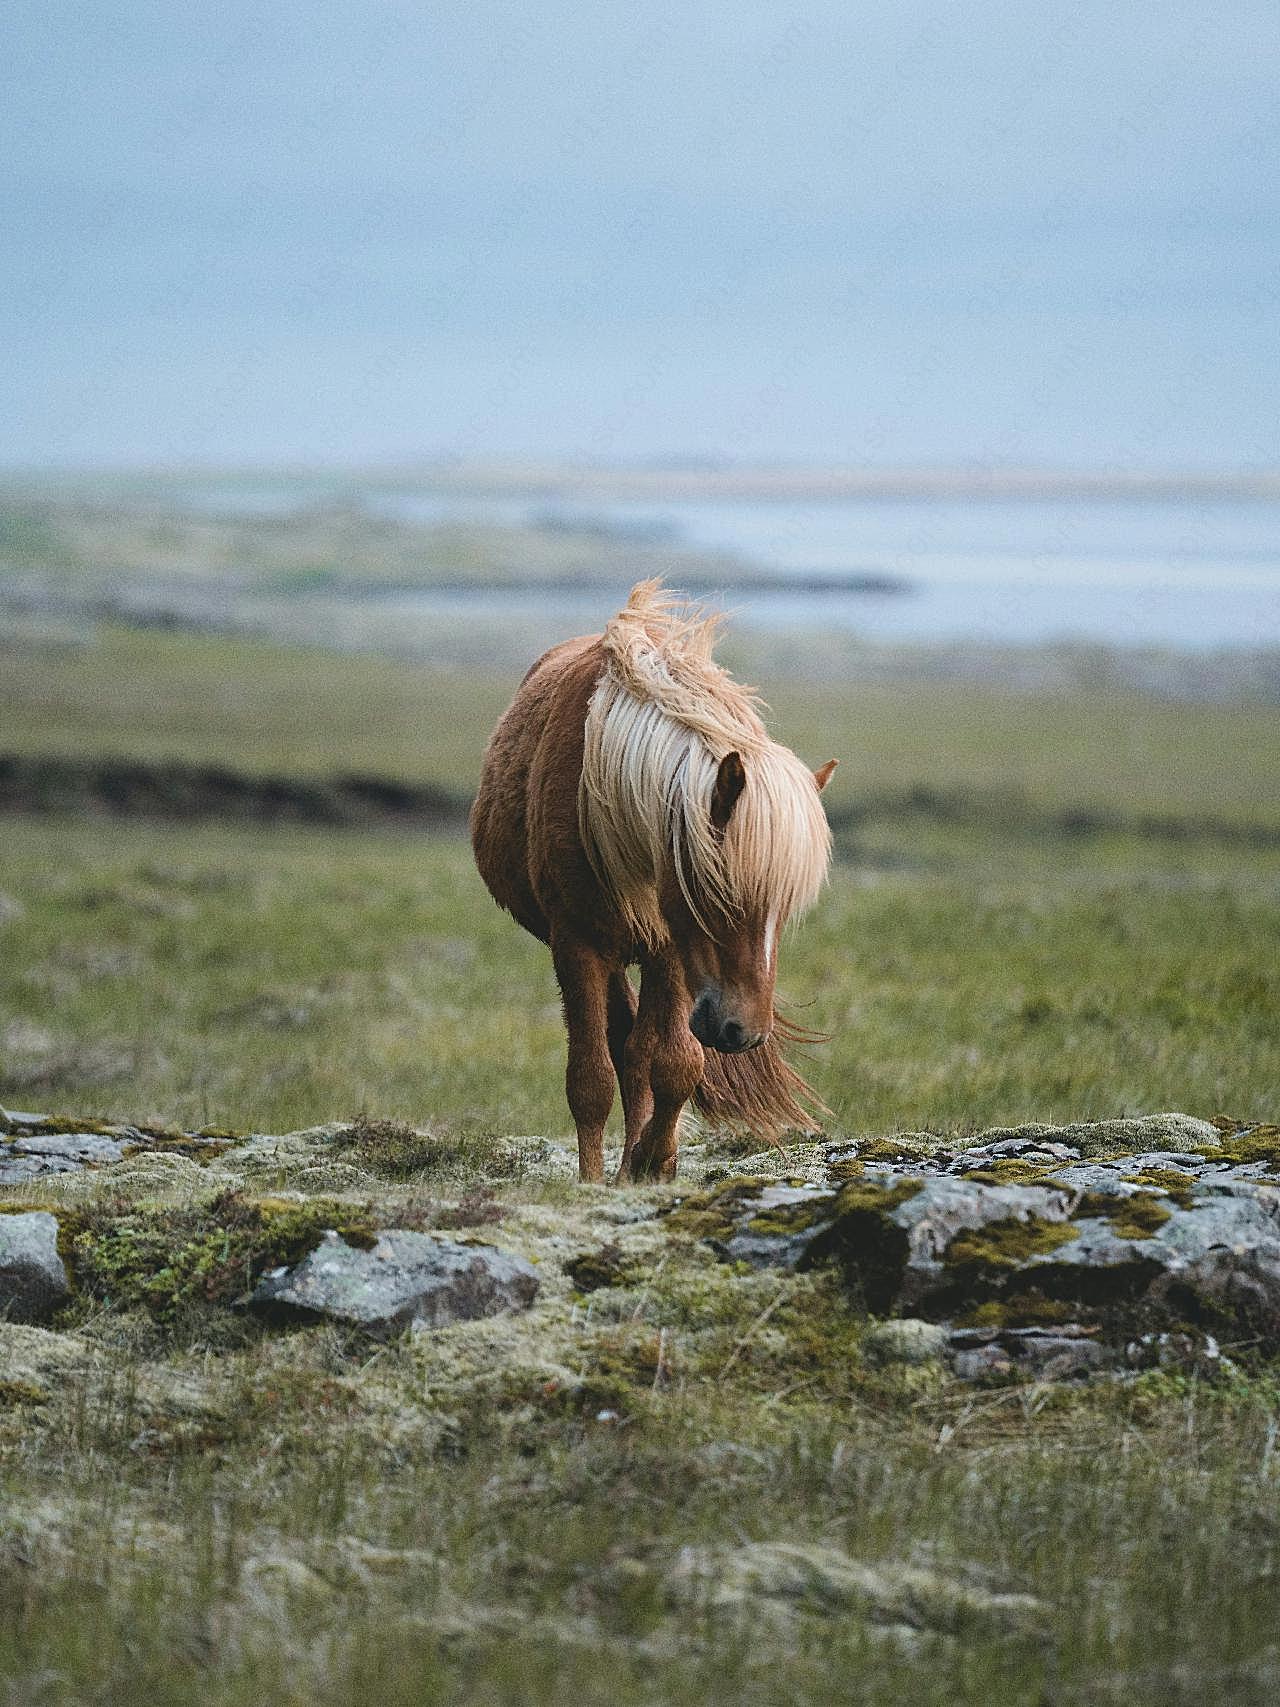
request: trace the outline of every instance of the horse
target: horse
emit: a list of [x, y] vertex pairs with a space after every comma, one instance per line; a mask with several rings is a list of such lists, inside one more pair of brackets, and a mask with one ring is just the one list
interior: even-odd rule
[[[639, 583], [602, 633], [556, 644], [532, 665], [488, 743], [469, 824], [477, 867], [493, 898], [551, 951], [567, 1030], [566, 1094], [577, 1133], [581, 1180], [603, 1181], [603, 1136], [618, 1081], [626, 1124], [618, 1182], [675, 1178], [681, 1111], [689, 1100], [708, 1120], [774, 1142], [786, 1128], [812, 1126], [823, 1105], [781, 1053], [779, 1040], [804, 1035], [775, 1014], [777, 941], [784, 922], [813, 904], [828, 874], [832, 839], [820, 795], [837, 761], [813, 771], [766, 732], [759, 699], [713, 660], [712, 650], [721, 618], [686, 603], [654, 580]], [[627, 972], [640, 966], [639, 999]]]

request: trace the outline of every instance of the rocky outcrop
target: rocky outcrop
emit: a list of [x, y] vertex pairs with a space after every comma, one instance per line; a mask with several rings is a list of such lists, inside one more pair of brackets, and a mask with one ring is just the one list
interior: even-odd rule
[[[1264, 1355], [1280, 1353], [1280, 1130], [1173, 1113], [1054, 1128], [1037, 1124], [998, 1129], [963, 1143], [924, 1133], [800, 1145], [748, 1159], [702, 1191], [613, 1194], [605, 1218], [618, 1228], [656, 1214], [655, 1229], [708, 1241], [724, 1259], [755, 1269], [799, 1270], [834, 1264], [873, 1319], [866, 1336], [867, 1356], [885, 1363], [945, 1363], [966, 1378], [1024, 1373], [1040, 1378], [1189, 1361], [1202, 1368], [1245, 1340]], [[286, 1242], [263, 1279], [260, 1245], [253, 1245], [253, 1309], [280, 1317], [335, 1320], [384, 1333], [524, 1309], [538, 1290], [538, 1275], [520, 1257], [394, 1224], [400, 1210], [363, 1208], [369, 1249], [348, 1225], [352, 1203], [335, 1200], [302, 1248]], [[373, 1193], [380, 1157], [349, 1143], [350, 1131], [337, 1124], [279, 1136], [179, 1130], [0, 1111], [0, 1183], [20, 1188], [58, 1174], [57, 1197], [80, 1201], [101, 1172], [131, 1199], [219, 1182], [251, 1197], [256, 1185], [295, 1193]], [[0, 1308], [27, 1319], [66, 1295], [53, 1215], [39, 1221], [47, 1261], [40, 1281], [32, 1253], [16, 1258]], [[556, 1251], [556, 1282], [583, 1294], [624, 1290], [638, 1275], [633, 1252], [606, 1243], [597, 1249]], [[521, 1165], [557, 1174], [573, 1166], [566, 1147], [521, 1140]], [[99, 1290], [116, 1301], [123, 1285], [112, 1249]], [[426, 1134], [399, 1133], [432, 1155]], [[133, 1276], [150, 1308], [157, 1289]], [[31, 1209], [63, 1211], [53, 1195]]]
[[58, 1222], [52, 1214], [33, 1210], [26, 1213], [0, 1214], [0, 1318], [23, 1322], [41, 1321], [50, 1316], [69, 1295], [68, 1278], [58, 1250]]
[[408, 1327], [427, 1329], [528, 1308], [539, 1290], [538, 1275], [526, 1260], [489, 1246], [470, 1245], [406, 1230], [384, 1230], [370, 1249], [355, 1248], [331, 1231], [300, 1264], [265, 1275], [251, 1297], [251, 1307], [267, 1314], [305, 1320], [328, 1319], [378, 1333], [390, 1333]]
[[[1220, 1127], [1179, 1115], [1057, 1129], [1034, 1127], [994, 1133], [965, 1149], [922, 1136], [812, 1147], [806, 1155], [808, 1179], [737, 1178], [677, 1206], [670, 1223], [710, 1238], [727, 1260], [796, 1269], [836, 1262], [871, 1311], [916, 1320], [882, 1341], [881, 1355], [909, 1362], [947, 1354], [957, 1374], [1075, 1374], [1114, 1364], [1165, 1361], [1174, 1335], [1193, 1336], [1200, 1356], [1217, 1355], [1214, 1337], [1249, 1338], [1280, 1351], [1280, 1134], [1273, 1128]], [[1116, 1153], [1125, 1141], [1173, 1138], [1188, 1146]], [[928, 1323], [950, 1326], [945, 1345], [925, 1332]]]
[[0, 1186], [29, 1184], [47, 1177], [113, 1164], [140, 1153], [180, 1153], [208, 1159], [220, 1153], [236, 1138], [230, 1133], [208, 1131], [194, 1132], [117, 1122], [97, 1122], [0, 1109]]

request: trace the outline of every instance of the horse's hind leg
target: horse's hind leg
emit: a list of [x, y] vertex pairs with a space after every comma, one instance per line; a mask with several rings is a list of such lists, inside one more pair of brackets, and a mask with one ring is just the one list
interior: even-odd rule
[[647, 964], [643, 974], [638, 1016], [625, 1050], [624, 1103], [626, 1114], [626, 1135], [619, 1180], [670, 1179], [675, 1176], [678, 1152], [678, 1123], [682, 1108], [701, 1080], [704, 1069], [703, 1049], [689, 1031], [683, 983], [670, 966], [659, 961]]
[[608, 1042], [609, 968], [601, 956], [588, 946], [573, 939], [556, 938], [552, 945], [553, 959], [562, 994], [568, 1044], [566, 1079], [567, 1100], [577, 1128], [580, 1179], [592, 1182], [603, 1181], [603, 1133], [614, 1099], [614, 1068]]

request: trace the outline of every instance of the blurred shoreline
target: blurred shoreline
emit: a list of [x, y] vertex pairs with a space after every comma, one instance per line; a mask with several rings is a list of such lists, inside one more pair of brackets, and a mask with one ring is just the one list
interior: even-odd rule
[[1280, 500], [1280, 468], [1200, 469], [1058, 469], [977, 464], [970, 466], [878, 467], [776, 463], [742, 464], [698, 460], [627, 464], [564, 460], [475, 460], [449, 457], [395, 464], [345, 465], [316, 462], [244, 465], [188, 463], [124, 465], [117, 468], [0, 466], [0, 490], [37, 492], [70, 485], [121, 491], [140, 485], [253, 483], [327, 486], [336, 480], [370, 490], [404, 490], [492, 498], [699, 500], [780, 502], [858, 499], [1165, 501]]
[[434, 495], [425, 488], [369, 488], [347, 473], [322, 484], [281, 482], [261, 491], [221, 475], [209, 485], [68, 480], [41, 492], [0, 489], [0, 644], [7, 648], [91, 645], [98, 624], [255, 638], [333, 653], [371, 653], [413, 662], [511, 670], [568, 634], [596, 632], [636, 581], [656, 576], [731, 613], [725, 653], [733, 667], [755, 680], [973, 682], [1033, 693], [1137, 692], [1176, 700], [1280, 702], [1280, 508], [1258, 503], [1136, 501], [1118, 513], [1083, 499], [999, 511], [966, 502], [779, 506], [764, 512], [743, 500], [664, 507], [556, 498], [544, 490], [505, 502]]

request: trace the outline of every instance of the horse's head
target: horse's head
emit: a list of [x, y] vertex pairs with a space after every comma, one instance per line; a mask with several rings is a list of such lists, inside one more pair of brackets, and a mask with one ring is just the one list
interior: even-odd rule
[[[664, 887], [663, 908], [684, 973], [691, 1004], [689, 1026], [695, 1038], [705, 1046], [726, 1053], [739, 1053], [765, 1042], [773, 1027], [778, 934], [784, 921], [778, 910], [760, 907], [730, 913], [712, 904], [702, 904], [695, 915], [673, 875]], [[748, 779], [740, 753], [732, 751], [720, 762], [711, 802], [711, 820], [716, 834], [723, 838]], [[820, 792], [837, 765], [831, 761], [814, 774], [815, 787]]]

